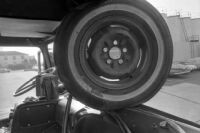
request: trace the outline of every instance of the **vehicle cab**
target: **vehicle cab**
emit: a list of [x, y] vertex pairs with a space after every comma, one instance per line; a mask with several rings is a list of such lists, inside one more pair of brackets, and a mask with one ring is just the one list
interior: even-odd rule
[[[164, 112], [158, 109], [151, 107], [152, 102], [150, 100], [159, 93], [168, 77], [171, 67], [173, 59], [173, 43], [167, 23], [162, 16], [151, 4], [144, 0], [104, 0], [100, 1], [92, 0], [65, 0], [61, 1], [51, 0], [46, 0], [30, 2], [23, 1], [20, 3], [15, 0], [13, 1], [4, 1], [0, 2], [0, 56], [2, 68], [7, 67], [10, 72], [4, 73], [0, 73], [0, 81], [2, 85], [0, 88], [4, 92], [0, 98], [2, 102], [1, 107], [10, 109], [5, 111], [4, 115], [0, 115], [0, 133], [65, 133], [69, 132], [76, 133], [152, 133], [156, 132], [161, 133], [200, 133], [198, 124]], [[161, 102], [162, 105], [167, 103]], [[14, 105], [15, 102], [19, 103]]]

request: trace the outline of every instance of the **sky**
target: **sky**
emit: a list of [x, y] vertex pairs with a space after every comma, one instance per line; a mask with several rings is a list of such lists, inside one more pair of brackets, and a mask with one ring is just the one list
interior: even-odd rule
[[178, 12], [179, 12], [184, 16], [185, 16], [189, 17], [186, 15], [191, 14], [192, 19], [193, 18], [200, 18], [200, 0], [146, 0], [149, 2], [160, 11], [163, 12], [164, 12], [170, 15], [176, 15], [173, 13]]
[[[146, 0], [149, 2], [161, 12], [167, 13], [169, 15], [174, 15], [177, 13], [175, 12], [180, 12], [181, 15], [186, 17], [191, 16], [193, 18], [200, 18], [200, 0]], [[35, 55], [36, 57], [38, 49], [34, 48], [16, 48], [8, 47], [10, 48], [4, 48], [3, 50], [14, 51], [18, 51], [31, 55]], [[1, 47], [0, 49], [1, 51]]]
[[[31, 56], [33, 56], [37, 57], [37, 54], [39, 50], [39, 48], [35, 47], [3, 47], [3, 51], [16, 51], [21, 52], [27, 54]], [[0, 50], [1, 52], [1, 48]]]

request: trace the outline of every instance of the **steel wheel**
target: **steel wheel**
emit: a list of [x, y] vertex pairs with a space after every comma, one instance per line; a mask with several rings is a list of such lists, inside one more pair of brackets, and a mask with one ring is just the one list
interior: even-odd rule
[[95, 108], [105, 110], [122, 108], [131, 105], [137, 105], [151, 98], [160, 88], [163, 84], [170, 69], [172, 58], [172, 42], [168, 28], [165, 22], [159, 13], [149, 4], [145, 1], [131, 1], [117, 0], [115, 1], [107, 1], [99, 5], [93, 6], [81, 11], [72, 17], [73, 21], [63, 21], [56, 37], [54, 51], [55, 62], [61, 79], [70, 92], [79, 100]]

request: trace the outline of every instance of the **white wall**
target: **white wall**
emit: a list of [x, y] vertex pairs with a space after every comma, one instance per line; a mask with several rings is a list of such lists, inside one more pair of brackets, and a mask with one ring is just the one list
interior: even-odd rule
[[162, 15], [167, 23], [170, 30], [171, 36], [172, 36], [174, 52], [174, 56], [173, 60], [176, 61], [183, 61], [188, 59], [194, 57], [200, 56], [200, 46], [199, 42], [191, 43], [190, 41], [190, 37], [194, 35], [200, 35], [200, 19], [192, 19], [188, 17], [182, 18], [178, 15], [176, 16], [172, 16], [168, 17], [166, 14], [162, 14]]
[[198, 19], [192, 19], [192, 23], [191, 21], [192, 24], [192, 27], [193, 35], [200, 35], [200, 18], [196, 18]]
[[173, 17], [168, 17], [167, 22], [167, 23], [169, 27], [173, 42], [174, 52], [174, 56], [173, 60], [175, 61], [186, 60], [190, 58], [191, 55], [190, 52], [189, 48], [190, 50], [189, 44], [186, 40], [183, 28], [181, 21], [182, 21], [179, 16], [171, 16]]

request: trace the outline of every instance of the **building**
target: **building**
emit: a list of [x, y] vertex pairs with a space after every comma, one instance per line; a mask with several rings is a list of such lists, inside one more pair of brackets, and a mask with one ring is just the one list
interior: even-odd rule
[[193, 19], [189, 17], [181, 17], [180, 15], [170, 16], [165, 15], [167, 14], [162, 14], [168, 25], [172, 37], [174, 50], [174, 56], [173, 60], [176, 61], [183, 61], [187, 60], [191, 58], [200, 57], [200, 18]]
[[7, 67], [9, 65], [21, 64], [26, 61], [28, 61], [33, 58], [35, 57], [33, 57], [28, 55], [20, 52], [14, 51], [0, 51], [0, 67]]

